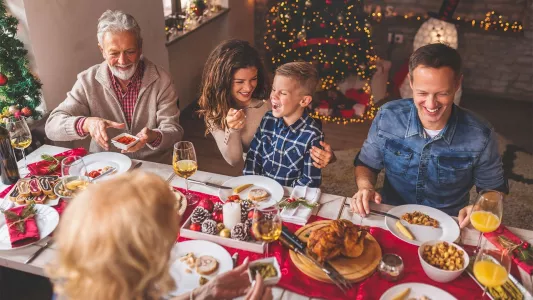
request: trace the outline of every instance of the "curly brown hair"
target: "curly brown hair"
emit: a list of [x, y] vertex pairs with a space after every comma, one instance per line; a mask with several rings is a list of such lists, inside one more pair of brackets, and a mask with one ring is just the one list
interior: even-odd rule
[[225, 130], [227, 126], [225, 119], [229, 110], [233, 103], [231, 91], [233, 77], [236, 71], [243, 68], [253, 67], [257, 67], [257, 85], [252, 94], [252, 98], [259, 99], [263, 99], [268, 95], [269, 89], [269, 83], [265, 73], [264, 67], [258, 52], [249, 42], [237, 39], [225, 40], [212, 51], [207, 60], [204, 67], [200, 92], [199, 103], [200, 109], [196, 112], [203, 118], [206, 125], [206, 136], [211, 130], [218, 129]]

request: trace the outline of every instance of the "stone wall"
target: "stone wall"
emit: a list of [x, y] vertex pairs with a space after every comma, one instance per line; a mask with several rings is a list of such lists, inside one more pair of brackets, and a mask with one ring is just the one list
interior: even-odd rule
[[[510, 34], [477, 30], [464, 25], [458, 27], [459, 43], [459, 50], [464, 62], [464, 77], [463, 88], [467, 91], [482, 95], [493, 95], [520, 100], [533, 101], [533, 0], [461, 0], [453, 17], [483, 19], [486, 13], [493, 10], [511, 20], [521, 21], [524, 27], [524, 34]], [[375, 48], [378, 55], [393, 62], [393, 66], [390, 73], [391, 77], [408, 58], [412, 51], [414, 37], [421, 23], [416, 21], [405, 21], [394, 18], [384, 18], [381, 22], [373, 25], [372, 31]], [[412, 13], [419, 14], [424, 14], [431, 11], [437, 13], [443, 0], [367, 0], [363, 3], [374, 8], [378, 5], [384, 10], [386, 6], [392, 6], [393, 11], [401, 15]], [[265, 23], [265, 16], [270, 6], [276, 2], [272, 0], [256, 0], [255, 29], [256, 46], [264, 53], [263, 38]], [[387, 40], [389, 32], [403, 34], [404, 39], [402, 44], [390, 45]]]

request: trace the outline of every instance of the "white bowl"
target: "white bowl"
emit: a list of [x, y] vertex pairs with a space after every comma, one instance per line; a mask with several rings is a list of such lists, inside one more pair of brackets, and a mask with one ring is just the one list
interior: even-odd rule
[[[115, 137], [111, 140], [111, 143], [116, 147], [122, 150], [126, 150], [135, 145], [141, 139], [136, 136], [127, 133], [123, 133]], [[128, 144], [122, 144], [116, 140], [124, 136], [127, 136], [135, 139], [136, 140]]]
[[248, 270], [249, 279], [252, 285], [256, 278], [252, 276], [250, 268], [254, 266], [260, 264], [272, 264], [276, 270], [278, 276], [274, 277], [270, 277], [266, 279], [263, 278], [264, 285], [275, 285], [280, 281], [281, 277], [281, 272], [279, 264], [276, 258], [274, 257], [270, 257], [268, 258], [260, 259], [249, 263]]
[[464, 261], [463, 268], [458, 270], [446, 270], [438, 268], [426, 262], [422, 256], [424, 247], [427, 246], [432, 246], [444, 242], [439, 240], [434, 240], [425, 242], [419, 246], [418, 253], [419, 258], [423, 269], [427, 276], [431, 279], [438, 282], [444, 283], [449, 282], [455, 279], [460, 276], [463, 271], [468, 267], [469, 263], [469, 256], [465, 250], [457, 245], [453, 243], [447, 243], [454, 246], [458, 250], [463, 251], [463, 259]]

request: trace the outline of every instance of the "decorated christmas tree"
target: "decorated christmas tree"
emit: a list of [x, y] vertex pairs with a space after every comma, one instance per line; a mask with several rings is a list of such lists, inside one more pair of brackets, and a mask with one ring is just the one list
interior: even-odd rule
[[370, 78], [375, 68], [376, 57], [373, 50], [371, 39], [370, 25], [367, 21], [368, 16], [365, 12], [361, 0], [281, 0], [271, 7], [267, 16], [267, 29], [264, 39], [264, 45], [271, 58], [271, 62], [274, 68], [287, 62], [300, 61], [312, 62], [318, 69], [321, 80], [321, 89], [326, 91], [336, 88], [338, 84], [351, 75], [358, 75], [361, 79], [366, 80]]
[[28, 67], [27, 52], [22, 42], [16, 38], [18, 20], [14, 17], [8, 14], [3, 0], [0, 0], [0, 122], [5, 122], [5, 118], [10, 117], [14, 117], [19, 118], [23, 116], [30, 117], [37, 119], [41, 114], [35, 109], [41, 103], [41, 94], [40, 89], [42, 84], [31, 72]]

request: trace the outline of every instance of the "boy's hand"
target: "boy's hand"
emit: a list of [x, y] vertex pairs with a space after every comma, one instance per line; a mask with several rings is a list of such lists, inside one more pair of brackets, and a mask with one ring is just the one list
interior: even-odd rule
[[329, 144], [325, 143], [327, 142], [320, 141], [320, 145], [324, 148], [323, 150], [315, 146], [312, 147], [311, 152], [311, 157], [313, 160], [313, 165], [317, 168], [321, 169], [326, 167], [329, 163], [332, 163], [336, 161], [336, 158]]
[[242, 110], [238, 110], [231, 108], [230, 109], [226, 117], [226, 124], [227, 122], [229, 128], [237, 130], [243, 128], [245, 123], [245, 118], [246, 118], [245, 114]]

